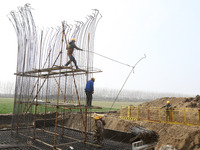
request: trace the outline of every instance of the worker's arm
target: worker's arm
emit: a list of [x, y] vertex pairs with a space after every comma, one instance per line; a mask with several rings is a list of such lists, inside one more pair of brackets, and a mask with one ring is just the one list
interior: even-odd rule
[[162, 107], [160, 108], [165, 108], [166, 106], [166, 105]]
[[74, 47], [75, 49], [83, 51], [84, 50], [78, 47], [74, 44]]

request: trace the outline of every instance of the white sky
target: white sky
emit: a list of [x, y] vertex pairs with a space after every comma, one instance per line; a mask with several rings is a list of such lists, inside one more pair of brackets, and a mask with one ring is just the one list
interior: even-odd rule
[[[200, 93], [200, 4], [200, 0], [110, 0], [22, 0], [8, 0], [0, 2], [0, 39], [1, 43], [0, 60], [0, 66], [1, 70], [0, 77], [0, 81], [15, 81], [14, 71], [16, 71], [17, 49], [17, 39], [15, 31], [11, 23], [6, 15], [13, 10], [17, 10], [17, 6], [22, 6], [29, 2], [34, 9], [32, 12], [37, 26], [42, 27], [53, 27], [60, 26], [62, 21], [65, 20], [71, 24], [74, 24], [74, 20], [86, 21], [85, 17], [92, 13], [91, 9], [98, 9], [103, 17], [98, 24], [95, 39], [95, 52], [128, 64], [133, 65], [142, 57], [146, 54], [147, 58], [140, 62], [135, 69], [135, 73], [131, 75], [127, 83], [124, 88], [130, 90], [134, 90], [158, 92], [169, 92], [195, 95]], [[131, 69], [131, 68], [121, 65], [95, 55], [94, 66], [100, 69], [104, 72], [94, 75], [96, 79], [95, 87], [102, 87], [120, 89]]]

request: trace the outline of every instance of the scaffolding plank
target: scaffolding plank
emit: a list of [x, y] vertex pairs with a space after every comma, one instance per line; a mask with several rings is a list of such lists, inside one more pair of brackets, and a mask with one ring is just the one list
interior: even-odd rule
[[46, 105], [55, 106], [64, 107], [78, 109], [86, 109], [84, 108], [91, 109], [102, 109], [102, 107], [96, 106], [88, 106], [76, 104], [68, 103], [61, 103], [57, 104], [56, 102], [51, 102], [47, 101], [49, 102], [45, 102], [37, 101], [39, 102], [33, 101], [26, 102], [28, 101], [24, 102], [26, 101], [23, 102], [22, 101], [18, 102], [16, 102], [21, 104], [24, 103], [28, 103], [34, 105]]
[[[74, 74], [77, 75], [81, 75], [87, 73], [97, 73], [102, 72], [102, 71], [98, 69], [90, 71], [89, 71], [82, 69], [74, 69], [70, 67], [63, 66], [59, 66], [57, 67], [49, 68], [39, 69], [35, 69], [31, 71], [22, 72], [14, 73], [14, 75], [28, 77], [38, 77], [47, 78], [52, 76], [54, 77], [55, 75], [59, 75], [70, 76]], [[64, 69], [65, 69], [65, 71], [60, 71]]]

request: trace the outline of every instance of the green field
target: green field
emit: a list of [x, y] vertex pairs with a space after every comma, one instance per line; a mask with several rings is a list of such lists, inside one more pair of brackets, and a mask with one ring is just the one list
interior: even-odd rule
[[[14, 98], [0, 98], [0, 114], [12, 114], [13, 110]], [[99, 106], [103, 108], [101, 109], [94, 109], [88, 111], [109, 111], [113, 103], [114, 102], [106, 101], [93, 101], [92, 104], [94, 106]], [[136, 106], [140, 104], [140, 102], [115, 102], [112, 108], [112, 110], [120, 110], [122, 104], [124, 106], [132, 105]], [[44, 112], [44, 107], [38, 107], [37, 112]], [[55, 108], [48, 108], [49, 111], [55, 111]], [[78, 110], [73, 110], [76, 111]]]
[[11, 114], [13, 111], [14, 99], [12, 98], [0, 98], [0, 114]]

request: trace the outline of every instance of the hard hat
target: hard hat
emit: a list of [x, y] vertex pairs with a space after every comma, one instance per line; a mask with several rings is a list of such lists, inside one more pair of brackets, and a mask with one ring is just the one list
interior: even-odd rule
[[167, 104], [171, 103], [169, 102], [171, 101], [167, 101]]
[[95, 79], [96, 78], [92, 77], [91, 80], [95, 81]]
[[75, 38], [72, 38], [72, 41], [75, 41]]
[[94, 119], [97, 120], [102, 118], [102, 116], [100, 115], [96, 116], [95, 115]]

